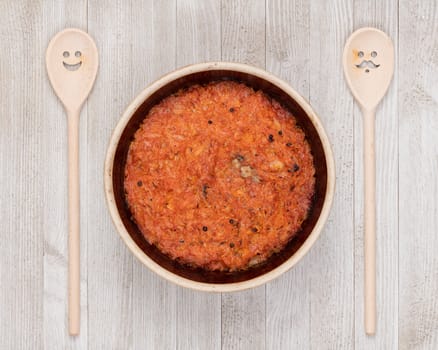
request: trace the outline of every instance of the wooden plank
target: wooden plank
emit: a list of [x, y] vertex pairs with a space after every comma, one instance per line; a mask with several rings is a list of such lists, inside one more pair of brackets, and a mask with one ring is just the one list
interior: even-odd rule
[[310, 292], [311, 296], [311, 348], [337, 349], [341, 348], [350, 349], [354, 347], [354, 260], [353, 183], [354, 179], [353, 164], [353, 114], [352, 97], [343, 79], [342, 60], [342, 49], [346, 40], [353, 28], [352, 0], [344, 0], [335, 2], [312, 1], [310, 13], [311, 20], [310, 31], [310, 102], [324, 124], [333, 147], [336, 167], [336, 191], [333, 206], [327, 225], [320, 238], [310, 252], [309, 259], [312, 263]]
[[222, 294], [222, 349], [265, 349], [266, 345], [265, 340], [265, 285], [257, 288], [241, 292], [231, 293]]
[[136, 74], [131, 55], [133, 50], [131, 33], [135, 30], [132, 26], [131, 3], [122, 0], [110, 2], [95, 0], [88, 3], [88, 30], [97, 42], [100, 55], [100, 67], [94, 90], [88, 100], [87, 160], [88, 204], [87, 226], [88, 230], [88, 309], [89, 345], [89, 349], [129, 349], [132, 345], [132, 256], [117, 234], [113, 226], [106, 207], [102, 172], [107, 145], [113, 129], [123, 111], [134, 95], [132, 79]]
[[[364, 310], [363, 219], [363, 185], [363, 160], [362, 115], [356, 103], [354, 110], [354, 176], [355, 254], [355, 343], [357, 349], [398, 349], [398, 343], [398, 121], [397, 94], [398, 78], [396, 61], [395, 75], [389, 91], [377, 110], [376, 119], [376, 186], [377, 240], [376, 244], [377, 252], [376, 264], [377, 270], [377, 331], [374, 337], [366, 336], [364, 328]], [[398, 0], [393, 0], [384, 2], [355, 0], [354, 9], [354, 19], [355, 29], [366, 26], [376, 27], [388, 33], [397, 48], [398, 30], [398, 17], [393, 15], [398, 12]]]
[[188, 0], [177, 0], [177, 65], [181, 66], [201, 62], [220, 60], [221, 50], [220, 37], [221, 23], [220, 0], [208, 0], [200, 2]]
[[[303, 96], [307, 99], [309, 98], [309, 65], [310, 5], [308, 1], [302, 0], [289, 1], [285, 0], [268, 0], [266, 18], [266, 69], [285, 80]], [[286, 274], [266, 286], [266, 344], [268, 349], [308, 349], [310, 345], [310, 295], [309, 290], [310, 284], [309, 273], [311, 265], [307, 258]]]
[[[175, 68], [176, 40], [176, 0], [165, 1], [153, 0], [144, 1], [136, 0], [132, 2], [131, 27], [136, 29], [130, 33], [130, 41], [132, 45], [131, 57], [132, 69], [136, 72], [132, 77], [133, 93], [130, 99], [134, 98], [138, 93], [154, 80]], [[134, 258], [133, 271], [133, 349], [176, 349], [176, 287], [150, 271], [142, 264]], [[150, 19], [145, 21], [145, 17]]]
[[[246, 63], [265, 68], [265, 20], [265, 1], [261, 0], [251, 1], [245, 0], [237, 1], [222, 1], [221, 19], [222, 27], [222, 60]], [[258, 288], [238, 293], [222, 295], [222, 349], [263, 349], [266, 345], [266, 315], [265, 311], [266, 305], [266, 290], [264, 286]]]
[[[220, 60], [221, 51], [220, 40], [220, 1], [216, 0], [197, 2], [185, 0], [177, 0], [177, 67], [198, 62]], [[194, 291], [178, 287], [177, 292], [177, 349], [220, 349], [221, 345], [221, 298], [219, 294], [211, 294]]]
[[259, 0], [246, 0], [230, 1], [222, 0], [221, 20], [222, 24], [222, 60], [249, 64], [265, 68], [265, 1]]
[[33, 1], [0, 2], [0, 29], [1, 37], [0, 46], [2, 54], [0, 61], [0, 134], [0, 182], [2, 187], [0, 218], [1, 225], [0, 234], [0, 349], [20, 349], [43, 348], [43, 231], [46, 211], [42, 200], [45, 196], [48, 183], [46, 168], [49, 164], [44, 159], [45, 146], [42, 142], [47, 139], [48, 133], [46, 126], [48, 122], [44, 113], [42, 93], [45, 77], [44, 58], [41, 54], [45, 49], [41, 29], [44, 25], [42, 18], [42, 3]]
[[[86, 349], [88, 345], [87, 333], [88, 329], [87, 292], [87, 227], [86, 222], [88, 201], [86, 176], [87, 162], [87, 109], [85, 104], [81, 116], [80, 135], [81, 230], [81, 326], [80, 335], [76, 337], [70, 337], [68, 333], [67, 282], [68, 229], [67, 204], [67, 134], [66, 117], [62, 105], [55, 95], [48, 79], [44, 76], [43, 102], [47, 128], [47, 135], [42, 141], [44, 149], [43, 158], [50, 170], [46, 176], [47, 182], [45, 186], [45, 223], [43, 231], [44, 240], [44, 346], [48, 349]], [[43, 15], [44, 26], [42, 44], [46, 46], [52, 37], [58, 32], [66, 27], [76, 27], [87, 30], [86, 0], [74, 4], [61, 2], [44, 2]]]
[[400, 1], [399, 22], [399, 132], [399, 175], [400, 179], [399, 194], [399, 229], [400, 233], [399, 248], [400, 261], [399, 266], [399, 349], [438, 349], [438, 235], [438, 206], [437, 202], [438, 190], [438, 145], [437, 141], [438, 119], [437, 115], [438, 103], [438, 2]]

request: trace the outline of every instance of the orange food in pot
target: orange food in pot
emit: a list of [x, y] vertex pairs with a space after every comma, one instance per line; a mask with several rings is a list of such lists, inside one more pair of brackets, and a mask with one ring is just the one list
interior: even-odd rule
[[297, 125], [293, 115], [279, 104], [260, 91], [256, 92], [246, 85], [230, 81], [214, 82], [204, 86], [196, 85], [168, 97], [152, 108], [137, 131], [129, 149], [125, 170], [125, 189], [127, 202], [134, 219], [147, 241], [155, 245], [164, 253], [182, 263], [210, 270], [241, 270], [264, 261], [272, 254], [282, 249], [299, 230], [310, 208], [315, 185], [313, 157], [304, 133]]

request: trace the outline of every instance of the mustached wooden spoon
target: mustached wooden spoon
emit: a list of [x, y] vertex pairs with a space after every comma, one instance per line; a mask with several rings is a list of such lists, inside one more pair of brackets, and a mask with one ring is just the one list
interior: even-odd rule
[[68, 28], [55, 35], [49, 43], [46, 53], [46, 65], [50, 81], [55, 92], [63, 104], [67, 114], [68, 136], [68, 223], [69, 230], [68, 283], [68, 295], [69, 331], [70, 335], [78, 335], [80, 328], [80, 248], [79, 229], [80, 225], [79, 188], [79, 123], [82, 106], [89, 94], [94, 84], [98, 68], [98, 51], [92, 38], [86, 33], [78, 29]]
[[343, 55], [343, 64], [345, 76], [348, 84], [354, 97], [361, 108], [363, 114], [364, 156], [364, 174], [365, 190], [364, 213], [364, 229], [365, 301], [365, 330], [368, 335], [375, 335], [376, 327], [376, 216], [375, 193], [375, 113], [377, 106], [386, 93], [391, 81], [394, 70], [394, 49], [392, 41], [385, 33], [374, 28], [361, 28], [353, 33], [348, 39], [345, 45]]

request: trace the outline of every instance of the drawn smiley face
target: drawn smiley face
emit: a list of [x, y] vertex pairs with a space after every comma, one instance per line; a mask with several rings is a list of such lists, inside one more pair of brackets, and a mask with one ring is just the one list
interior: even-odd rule
[[[372, 52], [365, 56], [364, 52], [362, 51], [358, 51], [357, 53], [357, 57], [362, 60], [360, 63], [355, 65], [357, 68], [364, 69], [365, 67], [365, 73], [369, 73], [371, 68], [372, 69], [376, 69], [381, 66], [380, 65], [373, 62], [371, 59], [377, 57], [377, 53], [376, 51], [372, 51]], [[368, 60], [366, 59], [369, 58]]]
[[[79, 69], [81, 67], [82, 63], [81, 57], [82, 55], [81, 51], [76, 51], [75, 50], [74, 55], [78, 60], [80, 60], [75, 63], [68, 63], [63, 60], [62, 62], [65, 68], [70, 71], [75, 71]], [[69, 60], [71, 62], [73, 60], [68, 58], [73, 55], [70, 54], [70, 51], [64, 51], [63, 54], [64, 59]]]

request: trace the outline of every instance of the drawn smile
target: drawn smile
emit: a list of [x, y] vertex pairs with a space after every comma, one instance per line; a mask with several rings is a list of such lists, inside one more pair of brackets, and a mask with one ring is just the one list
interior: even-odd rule
[[373, 61], [369, 60], [363, 60], [360, 64], [356, 64], [356, 67], [359, 68], [370, 68], [375, 69], [379, 67], [381, 65], [379, 64], [375, 64]]
[[76, 71], [81, 66], [82, 62], [82, 61], [77, 62], [79, 63], [73, 64], [67, 64], [67, 63], [63, 61], [63, 64], [65, 68], [71, 71]]

